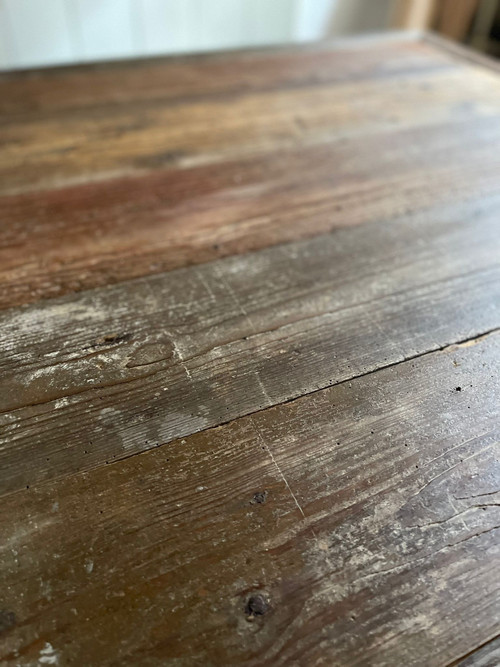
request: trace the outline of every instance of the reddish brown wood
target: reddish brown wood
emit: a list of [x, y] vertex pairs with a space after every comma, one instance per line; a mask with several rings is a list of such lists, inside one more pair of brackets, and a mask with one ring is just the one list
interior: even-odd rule
[[497, 187], [500, 93], [490, 73], [470, 67], [466, 60], [430, 43], [402, 40], [389, 43], [353, 42], [334, 48], [147, 61], [5, 75], [0, 78], [0, 140], [3, 144], [0, 165], [0, 304], [3, 308], [124, 280], [322, 233], [334, 227], [372, 221], [463, 197], [469, 200]]

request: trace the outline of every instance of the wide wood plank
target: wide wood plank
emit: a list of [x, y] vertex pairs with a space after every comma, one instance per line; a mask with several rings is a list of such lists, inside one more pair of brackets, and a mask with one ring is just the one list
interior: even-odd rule
[[[488, 72], [473, 72], [455, 66], [455, 70], [417, 77], [415, 82], [405, 74], [380, 81], [369, 80], [363, 87], [361, 96], [358, 82], [346, 82], [333, 86], [315, 86], [294, 90], [280, 90], [236, 96], [233, 100], [196, 101], [179, 105], [152, 103], [138, 109], [131, 105], [123, 105], [104, 111], [98, 109], [79, 114], [52, 115], [45, 117], [12, 118], [2, 129], [3, 150], [0, 156], [0, 194], [7, 194], [146, 172], [161, 166], [187, 167], [199, 164], [206, 164], [324, 141], [333, 137], [363, 133], [368, 134], [386, 128], [395, 116], [408, 125], [429, 125], [447, 120], [464, 101], [465, 93], [485, 106], [478, 109], [480, 115], [493, 116], [500, 107], [500, 89], [496, 76]], [[407, 88], [405, 96], [401, 94], [402, 86]], [[422, 91], [423, 82], [431, 87]]]
[[338, 230], [333, 234], [119, 285], [3, 312], [0, 316], [0, 403], [3, 450], [2, 492], [115, 460], [335, 383], [500, 327], [500, 239], [498, 233], [498, 196], [483, 201], [426, 211], [405, 224], [400, 220]]
[[389, 77], [395, 73], [416, 74], [445, 68], [456, 63], [443, 49], [430, 48], [412, 33], [401, 33], [335, 41], [331, 43], [299, 45], [228, 52], [95, 63], [76, 66], [0, 73], [0, 85], [4, 93], [0, 100], [0, 113], [11, 116], [18, 115], [65, 112], [78, 109], [160, 101], [177, 103], [223, 95], [336, 83], [345, 81]]
[[291, 665], [320, 664], [438, 666], [455, 663], [499, 634], [500, 616], [498, 571], [500, 515], [499, 370], [500, 335], [494, 334], [466, 345], [455, 346], [365, 376], [93, 471], [19, 490], [3, 499], [1, 588], [3, 595], [1, 659], [24, 666], [49, 657], [59, 664], [184, 665]]

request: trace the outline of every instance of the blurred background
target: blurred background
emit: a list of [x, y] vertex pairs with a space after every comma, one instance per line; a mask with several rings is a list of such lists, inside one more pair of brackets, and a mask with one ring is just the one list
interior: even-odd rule
[[346, 35], [395, 29], [432, 29], [475, 48], [496, 55], [500, 55], [500, 0], [0, 0], [0, 69], [5, 70], [177, 53], [197, 52], [321, 40]]

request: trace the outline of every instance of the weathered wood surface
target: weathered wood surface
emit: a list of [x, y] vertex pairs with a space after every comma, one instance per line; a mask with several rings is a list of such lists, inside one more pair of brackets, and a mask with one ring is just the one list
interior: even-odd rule
[[[497, 635], [500, 621], [499, 534], [500, 527], [499, 334], [492, 334], [473, 344], [448, 348], [261, 412], [115, 464], [10, 494], [3, 501], [3, 565], [0, 582], [4, 600], [3, 622], [10, 626], [2, 647], [2, 658], [15, 664], [35, 664], [43, 655], [57, 657], [58, 664], [183, 665], [445, 665], [453, 662]], [[247, 619], [255, 608], [266, 613]]]
[[[478, 203], [430, 211], [410, 220], [359, 226], [309, 240], [60, 299], [0, 313], [0, 421], [4, 445], [1, 487], [2, 493], [52, 476], [63, 475], [112, 461], [364, 373], [500, 327], [500, 240], [498, 220], [498, 197]], [[480, 211], [480, 230], [473, 218]]]
[[8, 665], [421, 665], [427, 667], [496, 664], [500, 623], [499, 459], [500, 255], [500, 82], [495, 71], [434, 40], [351, 41], [339, 46], [94, 66], [0, 76], [0, 494], [0, 663]]
[[468, 655], [462, 659], [456, 661], [453, 666], [454, 667], [455, 664], [460, 667], [494, 667], [500, 663], [500, 635], [488, 642], [478, 649], [473, 651]]
[[[187, 166], [217, 162], [231, 158], [322, 141], [347, 134], [375, 131], [398, 119], [401, 124], [431, 124], [449, 118], [454, 106], [463, 102], [465, 92], [496, 107], [500, 99], [500, 91], [496, 90], [494, 75], [486, 71], [476, 75], [464, 65], [432, 63], [423, 75], [418, 66], [415, 78], [407, 70], [398, 76], [397, 69], [385, 77], [371, 76], [372, 66], [369, 57], [364, 62], [368, 77], [360, 91], [360, 81], [350, 80], [318, 86], [310, 77], [303, 87], [274, 87], [215, 99], [196, 99], [181, 103], [158, 101], [116, 104], [72, 110], [64, 108], [61, 117], [52, 108], [48, 114], [9, 115], [2, 132], [4, 147], [0, 161], [1, 193], [6, 193], [97, 179], [130, 173], [138, 173], [163, 165]], [[265, 62], [253, 70], [254, 77], [265, 71]], [[415, 106], [419, 98], [428, 104], [416, 111]], [[405, 86], [415, 94], [400, 95]], [[491, 114], [491, 109], [483, 108], [478, 113]]]
[[323, 233], [331, 228], [389, 218], [439, 202], [478, 196], [497, 187], [500, 88], [497, 76], [422, 41], [353, 43], [334, 49], [185, 59], [52, 70], [0, 77], [0, 273], [0, 307], [4, 308], [145, 275]]

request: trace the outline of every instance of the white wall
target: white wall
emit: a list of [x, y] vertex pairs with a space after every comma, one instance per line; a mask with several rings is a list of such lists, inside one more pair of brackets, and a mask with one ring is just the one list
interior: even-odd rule
[[395, 0], [338, 0], [331, 16], [330, 33], [333, 36], [364, 32], [372, 32], [381, 31], [390, 27], [396, 4]]
[[5, 69], [29, 67], [168, 53], [209, 50], [319, 39], [329, 30], [331, 16], [340, 0], [0, 0], [0, 68]]

